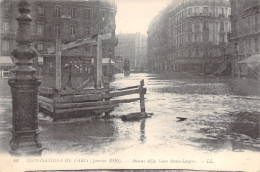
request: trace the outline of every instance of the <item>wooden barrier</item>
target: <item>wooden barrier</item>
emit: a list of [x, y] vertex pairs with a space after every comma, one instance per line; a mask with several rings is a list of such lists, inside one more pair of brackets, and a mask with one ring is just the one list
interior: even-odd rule
[[139, 87], [140, 91], [139, 93], [140, 97], [140, 106], [141, 112], [145, 112], [145, 107], [144, 94], [146, 94], [146, 88], [143, 88], [144, 84], [144, 80], [143, 80], [141, 81], [140, 82], [140, 89]]
[[[144, 94], [146, 94], [146, 88], [144, 88], [144, 81], [142, 80], [138, 86], [132, 86], [115, 90], [109, 87], [109, 83], [104, 83], [105, 88], [95, 89], [90, 89], [76, 90], [68, 92], [64, 92], [60, 91], [58, 94], [54, 92], [54, 89], [48, 88], [40, 88], [40, 94], [38, 97], [39, 105], [40, 109], [44, 109], [51, 113], [52, 113], [52, 117], [59, 116], [64, 113], [65, 114], [71, 114], [70, 117], [74, 117], [76, 113], [90, 112], [98, 114], [105, 112], [105, 117], [108, 117], [110, 112], [114, 110], [114, 108], [119, 106], [119, 104], [123, 103], [127, 103], [131, 102], [140, 101], [140, 106], [141, 112], [145, 113], [145, 101]], [[139, 98], [121, 99], [113, 100], [114, 98], [122, 96], [131, 95], [133, 94], [139, 94]], [[46, 97], [45, 95], [50, 95], [53, 94], [53, 96]]]

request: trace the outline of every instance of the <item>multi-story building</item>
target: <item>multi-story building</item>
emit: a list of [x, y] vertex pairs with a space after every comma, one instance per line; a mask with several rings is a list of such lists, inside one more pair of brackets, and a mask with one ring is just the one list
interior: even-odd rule
[[115, 52], [116, 56], [120, 56], [123, 62], [126, 58], [130, 60], [130, 69], [133, 70], [141, 70], [146, 68], [147, 46], [147, 36], [140, 34], [142, 33], [137, 33], [125, 34], [119, 33], [121, 34], [117, 35], [118, 39], [118, 44], [115, 50]]
[[[231, 56], [233, 60], [233, 75], [237, 75], [239, 70], [239, 66], [237, 62], [248, 58], [252, 55], [260, 53], [260, 0], [231, 0], [231, 26], [232, 30], [229, 34], [229, 39], [231, 46], [232, 52]], [[249, 68], [243, 68], [243, 64], [240, 70], [242, 70], [242, 74], [247, 74]]]
[[156, 71], [169, 70], [167, 69], [169, 62], [167, 58], [167, 43], [168, 45], [167, 30], [166, 28], [167, 24], [167, 14], [168, 8], [163, 11], [160, 12], [152, 21], [149, 26], [149, 28], [147, 32], [148, 33], [147, 46], [147, 56], [148, 70], [151, 71]]
[[[226, 44], [227, 46], [227, 34], [231, 29], [229, 17], [231, 11], [230, 8], [229, 0], [181, 0], [176, 3], [174, 3], [168, 6], [159, 16], [161, 16], [158, 23], [151, 25], [148, 31], [149, 41], [158, 41], [158, 33], [165, 42], [159, 45], [164, 46], [160, 48], [163, 52], [148, 53], [158, 56], [159, 63], [158, 65], [160, 70], [188, 71], [201, 72], [214, 72], [224, 59]], [[148, 46], [148, 51], [154, 51], [154, 48]], [[148, 44], [153, 44], [148, 41]], [[147, 58], [150, 58], [149, 54]]]
[[[43, 57], [43, 69], [42, 73], [53, 74], [55, 70], [55, 54], [49, 54], [47, 50], [51, 47], [55, 47], [55, 43], [56, 39], [60, 39], [62, 44], [64, 44], [75, 41], [78, 39], [86, 38], [90, 38], [98, 34], [111, 33], [112, 37], [110, 39], [103, 41], [103, 58], [113, 58], [115, 55], [114, 49], [117, 44], [117, 38], [115, 38], [115, 17], [117, 10], [116, 4], [113, 1], [103, 0], [75, 1], [65, 0], [27, 0], [31, 5], [31, 14], [32, 18], [31, 27], [31, 38], [34, 46], [38, 51], [40, 56]], [[3, 0], [1, 3], [1, 52], [1, 56], [11, 56], [10, 52], [14, 49], [16, 43], [15, 39], [17, 27], [17, 21], [15, 20], [18, 15], [18, 4], [19, 0]], [[69, 63], [73, 63], [74, 68], [73, 71], [78, 74], [82, 74], [90, 72], [91, 64], [91, 58], [95, 57], [96, 50], [93, 46], [87, 45], [83, 45], [78, 47], [63, 51], [62, 52], [62, 67]]]

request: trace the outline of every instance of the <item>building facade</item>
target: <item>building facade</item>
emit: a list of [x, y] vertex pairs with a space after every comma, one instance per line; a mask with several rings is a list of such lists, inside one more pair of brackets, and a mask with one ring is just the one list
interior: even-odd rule
[[[31, 37], [34, 47], [39, 51], [39, 56], [43, 57], [43, 64], [42, 73], [54, 75], [55, 69], [55, 54], [48, 54], [48, 48], [55, 47], [56, 39], [60, 39], [62, 44], [64, 44], [84, 38], [90, 38], [98, 34], [111, 33], [112, 37], [110, 39], [103, 41], [103, 58], [113, 58], [115, 55], [114, 49], [117, 44], [117, 39], [115, 36], [115, 16], [117, 11], [117, 7], [115, 3], [111, 1], [101, 0], [77, 1], [60, 0], [27, 0], [31, 5], [31, 14], [32, 18], [31, 27]], [[1, 2], [1, 27], [1, 56], [11, 56], [10, 52], [15, 48], [16, 40], [15, 41], [17, 26], [16, 18], [18, 15], [18, 0], [5, 0]], [[62, 52], [62, 67], [69, 63], [73, 63], [73, 73], [78, 74], [83, 74], [91, 72], [91, 58], [95, 58], [96, 51], [95, 47], [90, 45], [83, 45], [78, 47], [63, 51]], [[63, 70], [67, 70], [64, 67]]]
[[[151, 64], [157, 66], [150, 66], [150, 68], [154, 68], [158, 70], [188, 71], [208, 73], [211, 73], [217, 70], [217, 68], [225, 58], [225, 50], [228, 42], [227, 33], [231, 30], [231, 26], [229, 16], [231, 12], [229, 0], [182, 0], [170, 5], [158, 15], [157, 23], [150, 25], [148, 32], [148, 58], [150, 61], [150, 56], [157, 56], [157, 61], [160, 60], [161, 62]], [[159, 48], [153, 47], [154, 42], [152, 41], [158, 42], [158, 36], [162, 39], [161, 43], [157, 43], [162, 47]]]
[[[238, 75], [238, 71], [239, 67], [238, 62], [247, 58], [254, 54], [260, 54], [260, 0], [231, 0], [231, 23], [232, 29], [228, 37], [230, 42], [232, 51], [231, 56], [233, 60], [233, 69], [232, 71], [233, 75]], [[246, 75], [248, 71], [242, 66], [242, 74]]]
[[117, 34], [118, 40], [118, 44], [116, 48], [115, 49], [115, 53], [117, 57], [121, 57], [121, 61], [123, 62], [126, 58], [129, 59], [130, 63], [130, 69], [133, 71], [138, 71], [146, 69], [147, 49], [147, 36], [140, 33], [122, 34], [121, 32], [118, 36]]

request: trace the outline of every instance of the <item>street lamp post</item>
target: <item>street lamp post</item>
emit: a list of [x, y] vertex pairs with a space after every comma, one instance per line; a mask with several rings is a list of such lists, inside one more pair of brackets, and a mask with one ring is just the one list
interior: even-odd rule
[[38, 87], [41, 83], [35, 75], [36, 70], [33, 66], [33, 60], [37, 55], [37, 51], [31, 46], [30, 31], [30, 23], [32, 20], [30, 14], [30, 4], [24, 0], [20, 0], [19, 7], [19, 17], [17, 18], [18, 24], [18, 32], [16, 40], [18, 44], [16, 48], [12, 52], [12, 54], [15, 59], [15, 67], [13, 71], [14, 75], [8, 82], [11, 88], [12, 98], [13, 111], [12, 120], [13, 125], [12, 132], [12, 138], [10, 144], [11, 149], [9, 152], [13, 155], [40, 155], [42, 151], [41, 145], [38, 141], [38, 133], [37, 110], [37, 99]]

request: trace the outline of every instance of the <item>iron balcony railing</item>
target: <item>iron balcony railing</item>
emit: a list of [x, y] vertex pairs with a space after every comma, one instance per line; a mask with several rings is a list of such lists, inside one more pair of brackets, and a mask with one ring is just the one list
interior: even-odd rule
[[238, 30], [233, 31], [229, 33], [228, 34], [228, 38], [231, 39], [235, 37], [241, 37], [252, 34], [259, 33], [260, 31], [260, 23], [257, 23], [246, 27], [244, 27]]
[[1, 30], [1, 35], [8, 36], [16, 36], [17, 32], [16, 30]]

